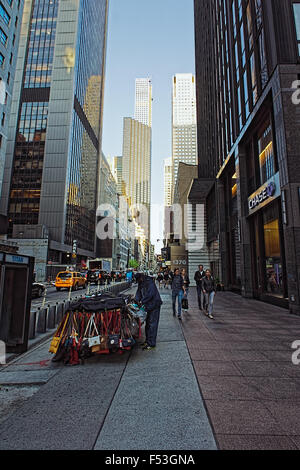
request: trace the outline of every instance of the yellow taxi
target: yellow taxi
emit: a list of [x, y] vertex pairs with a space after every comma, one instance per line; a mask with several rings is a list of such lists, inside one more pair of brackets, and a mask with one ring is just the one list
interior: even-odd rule
[[86, 287], [87, 281], [84, 275], [78, 272], [63, 271], [65, 272], [59, 272], [56, 278], [55, 285], [57, 291], [59, 291], [64, 288], [68, 289], [75, 290], [79, 289], [81, 286], [84, 290]]

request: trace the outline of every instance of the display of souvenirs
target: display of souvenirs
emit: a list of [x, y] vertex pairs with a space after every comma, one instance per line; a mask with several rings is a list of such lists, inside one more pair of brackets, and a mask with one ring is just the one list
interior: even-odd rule
[[94, 355], [100, 355], [114, 353], [121, 353], [132, 348], [135, 344], [137, 340], [141, 338], [141, 329], [142, 325], [146, 319], [146, 312], [133, 303], [131, 296], [114, 296], [106, 293], [91, 297], [87, 297], [71, 304], [68, 311], [64, 315], [51, 342], [49, 352], [55, 355], [51, 361], [72, 365], [78, 365], [84, 360]]

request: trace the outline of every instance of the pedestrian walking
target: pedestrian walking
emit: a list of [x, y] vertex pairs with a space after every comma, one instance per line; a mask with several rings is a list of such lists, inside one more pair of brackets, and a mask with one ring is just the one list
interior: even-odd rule
[[203, 265], [199, 265], [198, 270], [195, 274], [194, 279], [196, 282], [197, 289], [198, 305], [200, 310], [204, 310], [204, 296], [202, 288], [202, 280], [205, 276], [205, 272], [203, 268]]
[[209, 318], [213, 319], [213, 305], [216, 292], [215, 282], [211, 274], [211, 272], [209, 269], [205, 271], [205, 276], [206, 277], [202, 278], [202, 287], [203, 293], [205, 297], [205, 313]]
[[137, 274], [138, 288], [135, 297], [135, 301], [143, 306], [147, 312], [146, 324], [145, 329], [146, 340], [142, 347], [143, 350], [148, 351], [152, 350], [156, 347], [158, 327], [159, 323], [160, 313], [162, 302], [161, 298], [155, 283], [154, 279], [142, 273]]
[[167, 269], [164, 273], [164, 277], [163, 275], [164, 281], [164, 288], [168, 288], [169, 284], [170, 277], [169, 272]]
[[131, 288], [133, 280], [133, 272], [130, 270], [128, 270], [126, 274], [126, 280], [129, 284], [130, 288]]
[[188, 311], [188, 296], [190, 281], [189, 277], [185, 268], [183, 268], [181, 272], [181, 273], [183, 280], [183, 286], [184, 294], [182, 302], [182, 309], [186, 311], [187, 309]]
[[182, 320], [182, 301], [184, 293], [184, 283], [183, 278], [178, 268], [176, 268], [174, 272], [174, 275], [171, 288], [172, 288], [172, 298], [173, 316], [176, 316], [176, 301], [178, 298], [178, 311], [177, 315], [179, 320]]
[[157, 280], [159, 288], [160, 290], [161, 286], [161, 282], [163, 281], [163, 275], [160, 271], [157, 276]]

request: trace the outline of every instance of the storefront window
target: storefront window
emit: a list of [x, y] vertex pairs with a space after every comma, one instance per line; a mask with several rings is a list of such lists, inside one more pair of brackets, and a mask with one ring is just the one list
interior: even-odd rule
[[283, 296], [283, 273], [281, 255], [280, 244], [279, 221], [278, 219], [271, 221], [264, 224], [264, 236], [265, 250], [266, 272], [266, 288], [267, 292], [273, 295]]
[[271, 126], [269, 125], [261, 136], [258, 141], [259, 161], [260, 181], [260, 185], [262, 185], [268, 181], [272, 177], [275, 175], [275, 162]]

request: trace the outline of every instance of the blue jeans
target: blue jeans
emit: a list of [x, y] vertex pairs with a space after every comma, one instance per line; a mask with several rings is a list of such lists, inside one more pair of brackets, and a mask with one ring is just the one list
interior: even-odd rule
[[181, 316], [182, 304], [182, 299], [184, 294], [183, 290], [179, 291], [172, 291], [172, 300], [173, 310], [173, 314], [176, 314], [176, 298], [178, 298], [178, 316]]
[[208, 313], [210, 316], [213, 312], [213, 305], [215, 294], [214, 290], [213, 292], [204, 294], [205, 298], [205, 303], [208, 308]]
[[146, 341], [148, 345], [148, 346], [155, 347], [156, 343], [158, 328], [160, 315], [160, 311], [161, 307], [160, 307], [148, 312], [146, 320], [145, 331]]

